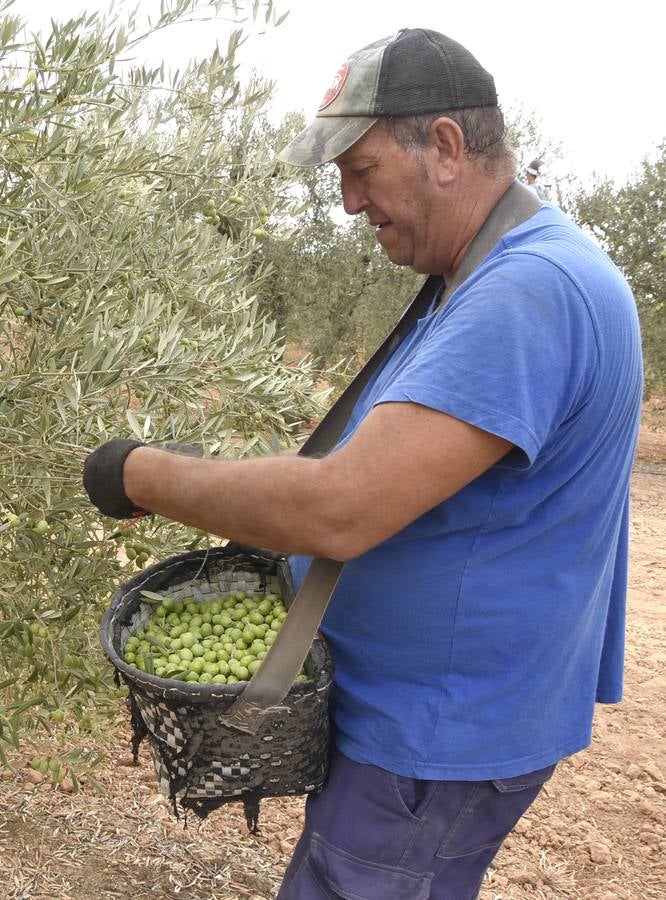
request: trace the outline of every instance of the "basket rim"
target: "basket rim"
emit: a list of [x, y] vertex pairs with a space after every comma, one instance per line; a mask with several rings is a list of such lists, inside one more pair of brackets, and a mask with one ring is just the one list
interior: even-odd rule
[[[189, 551], [166, 558], [141, 571], [117, 587], [101, 620], [99, 638], [103, 651], [115, 669], [121, 673], [128, 686], [135, 686], [160, 693], [164, 699], [207, 700], [236, 698], [241, 695], [250, 682], [240, 682], [236, 684], [203, 684], [162, 678], [145, 672], [125, 662], [112, 644], [113, 625], [121, 603], [130, 593], [138, 591], [156, 575], [198, 560], [253, 557], [265, 563], [274, 563], [276, 571], [280, 565], [287, 565], [287, 556], [250, 547], [228, 544], [220, 546]], [[326, 689], [332, 680], [332, 674], [326, 671], [326, 654], [322, 647], [324, 662], [318, 678], [310, 682], [294, 682], [288, 694], [304, 695]], [[323, 638], [318, 633], [312, 645], [323, 644]]]

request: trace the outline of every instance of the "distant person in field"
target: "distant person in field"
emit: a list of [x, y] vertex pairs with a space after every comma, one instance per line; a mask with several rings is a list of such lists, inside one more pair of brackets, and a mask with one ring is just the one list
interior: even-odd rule
[[[321, 459], [286, 455], [237, 461], [178, 456], [131, 440], [108, 441], [87, 458], [83, 484], [102, 513], [121, 518], [145, 509], [242, 543], [289, 553], [297, 584], [316, 555], [346, 562], [322, 624], [335, 667], [332, 712], [335, 744], [327, 787], [307, 800], [305, 826], [278, 896], [280, 900], [399, 900], [473, 900], [501, 843], [563, 759], [590, 745], [595, 702], [616, 703], [622, 696], [629, 488], [642, 396], [641, 346], [634, 299], [619, 270], [558, 208], [537, 201], [518, 180], [493, 79], [466, 48], [440, 32], [407, 28], [352, 53], [340, 69], [313, 122], [281, 152], [281, 161], [298, 166], [337, 165], [345, 211], [364, 216], [391, 262], [427, 275], [424, 312], [366, 385], [337, 448]], [[442, 300], [446, 283], [464, 270], [470, 249], [500, 211], [507, 229], [453, 293]], [[525, 221], [504, 214], [518, 203], [530, 210]]]
[[527, 185], [535, 192], [540, 199], [549, 200], [549, 192], [547, 188], [538, 181], [543, 163], [540, 159], [535, 159], [530, 162], [525, 171]]

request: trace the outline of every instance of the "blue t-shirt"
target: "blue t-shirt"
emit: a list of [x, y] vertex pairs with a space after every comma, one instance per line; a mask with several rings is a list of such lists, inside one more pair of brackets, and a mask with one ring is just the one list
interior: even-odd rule
[[[630, 471], [635, 449], [642, 392], [640, 335], [634, 301], [626, 283], [611, 261], [555, 207], [544, 204], [535, 216], [509, 233], [443, 307], [422, 317], [364, 390], [341, 441], [345, 442], [377, 403], [412, 402], [441, 411], [509, 440], [516, 447], [490, 470], [378, 546], [347, 563], [322, 624], [336, 666], [333, 711], [338, 747], [350, 758], [415, 778], [472, 780], [519, 775], [551, 764], [590, 744], [594, 702], [618, 702], [622, 692]], [[297, 583], [310, 560], [297, 556], [291, 561]]]

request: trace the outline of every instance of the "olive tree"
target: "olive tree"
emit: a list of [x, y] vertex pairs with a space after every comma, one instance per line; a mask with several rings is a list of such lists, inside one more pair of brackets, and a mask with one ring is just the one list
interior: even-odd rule
[[[52, 26], [49, 34], [28, 36], [6, 2], [0, 10], [0, 466], [0, 761], [8, 744], [16, 747], [23, 727], [66, 714], [71, 727], [90, 728], [112, 685], [95, 637], [100, 617], [114, 586], [151, 560], [209, 540], [206, 535], [155, 518], [125, 529], [98, 515], [81, 491], [81, 469], [86, 453], [110, 437], [196, 442], [225, 457], [268, 452], [290, 444], [299, 425], [322, 411], [315, 392], [317, 374], [307, 360], [295, 365], [284, 360], [284, 342], [259, 301], [270, 273], [265, 248], [281, 234], [271, 222], [289, 213], [289, 173], [276, 169], [264, 138], [267, 85], [239, 82], [236, 54], [247, 15], [273, 16], [271, 3], [253, 3], [249, 12], [236, 0], [163, 0], [159, 17], [146, 32], [132, 15], [90, 15]], [[227, 47], [173, 75], [121, 62], [147, 34], [196, 16], [222, 14], [235, 22]]]
[[582, 226], [589, 229], [626, 276], [635, 296], [641, 321], [646, 374], [646, 387], [648, 393], [666, 382], [666, 142], [659, 147], [654, 155], [645, 159], [638, 174], [619, 189], [609, 180], [597, 183], [591, 190], [579, 192], [575, 199], [574, 215]]

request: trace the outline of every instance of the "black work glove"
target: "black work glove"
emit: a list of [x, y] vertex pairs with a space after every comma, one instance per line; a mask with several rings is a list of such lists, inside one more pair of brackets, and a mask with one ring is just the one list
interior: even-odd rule
[[83, 474], [83, 485], [92, 503], [105, 515], [119, 519], [126, 519], [149, 515], [149, 511], [135, 506], [126, 493], [124, 488], [123, 473], [124, 465], [128, 455], [135, 449], [142, 446], [153, 446], [173, 452], [199, 457], [203, 456], [203, 449], [197, 446], [172, 442], [148, 444], [136, 440], [114, 439], [105, 443], [86, 457]]

